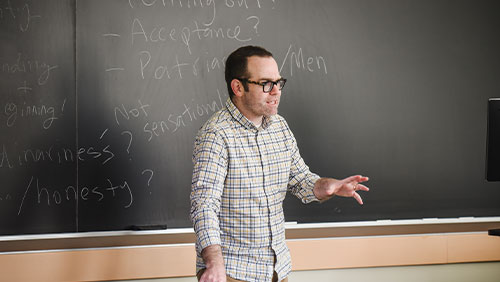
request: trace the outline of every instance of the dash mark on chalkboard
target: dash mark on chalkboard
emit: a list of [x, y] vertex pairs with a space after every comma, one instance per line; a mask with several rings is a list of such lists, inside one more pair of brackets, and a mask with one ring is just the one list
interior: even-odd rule
[[104, 130], [104, 131], [101, 135], [99, 139], [102, 140], [102, 139], [107, 132], [109, 130], [108, 129]]
[[61, 107], [61, 112], [64, 112], [65, 102], [66, 104], [66, 100], [65, 98]]
[[122, 35], [110, 33], [106, 33], [108, 34], [103, 34], [104, 37], [119, 37]]
[[125, 69], [123, 68], [109, 68], [105, 70], [106, 72], [115, 71], [122, 71]]

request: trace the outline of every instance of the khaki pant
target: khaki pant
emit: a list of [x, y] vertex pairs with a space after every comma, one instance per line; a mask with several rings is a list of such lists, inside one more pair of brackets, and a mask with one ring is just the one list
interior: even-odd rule
[[[228, 276], [226, 278], [227, 282], [246, 282], [244, 281], [235, 279]], [[197, 273], [197, 277], [199, 281], [201, 277], [205, 270], [206, 269], [202, 269]], [[277, 274], [278, 273], [274, 272], [272, 280], [272, 282], [278, 282]], [[284, 278], [286, 279], [281, 280], [281, 282], [288, 282], [288, 278]]]

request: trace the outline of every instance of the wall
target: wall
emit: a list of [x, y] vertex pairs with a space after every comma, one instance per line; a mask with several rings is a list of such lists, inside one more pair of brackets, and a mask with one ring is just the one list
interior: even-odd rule
[[[377, 228], [368, 233], [359, 231], [360, 227], [351, 230], [350, 234], [365, 234], [356, 236], [325, 237], [319, 238], [315, 236], [332, 232], [348, 234], [350, 232], [340, 228], [328, 228], [322, 232], [316, 228], [303, 228], [311, 231], [308, 237], [289, 239], [301, 234], [295, 230], [287, 230], [287, 242], [292, 255], [294, 275], [309, 275], [299, 271], [383, 267], [436, 265], [451, 265], [463, 263], [500, 262], [500, 236], [489, 236], [487, 232], [451, 232], [445, 233], [395, 234], [402, 231], [395, 227], [384, 226], [386, 234], [373, 235], [378, 233]], [[23, 281], [53, 282], [62, 281], [102, 281], [186, 277], [194, 277], [195, 253], [193, 243], [169, 243], [165, 240], [163, 244], [137, 246], [105, 247], [74, 249], [63, 249], [9, 252], [0, 253], [0, 270], [3, 279], [10, 282]], [[429, 230], [441, 230], [438, 226], [424, 228], [420, 227], [420, 231]], [[323, 275], [324, 272], [312, 272], [311, 275]], [[148, 240], [146, 235], [142, 235], [144, 241]], [[457, 223], [449, 227], [456, 228]], [[186, 233], [187, 238], [192, 235]], [[93, 241], [91, 237], [86, 241]]]
[[[290, 282], [328, 281], [337, 282], [357, 282], [361, 281], [380, 282], [398, 282], [402, 281], [409, 282], [442, 282], [446, 281], [461, 282], [498, 282], [500, 279], [500, 262], [491, 262], [487, 263], [471, 263], [440, 265], [412, 266], [391, 267], [361, 268], [307, 271], [293, 271], [289, 277]], [[187, 282], [198, 281], [193, 277], [186, 277], [182, 278], [173, 278], [141, 280], [133, 280], [136, 282]]]

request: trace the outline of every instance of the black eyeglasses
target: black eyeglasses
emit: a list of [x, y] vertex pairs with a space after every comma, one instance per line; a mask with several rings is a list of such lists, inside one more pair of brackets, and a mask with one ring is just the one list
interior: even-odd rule
[[276, 81], [268, 81], [258, 82], [247, 79], [240, 78], [236, 78], [239, 80], [243, 82], [259, 85], [263, 87], [263, 92], [267, 93], [271, 92], [275, 85], [277, 86], [279, 90], [282, 90], [286, 83], [287, 79], [282, 78]]

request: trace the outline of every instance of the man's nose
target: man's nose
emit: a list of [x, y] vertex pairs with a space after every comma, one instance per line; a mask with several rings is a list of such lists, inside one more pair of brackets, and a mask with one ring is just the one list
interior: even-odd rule
[[281, 93], [281, 89], [280, 91], [279, 86], [278, 84], [273, 84], [271, 91], [269, 93], [272, 95], [276, 95]]

